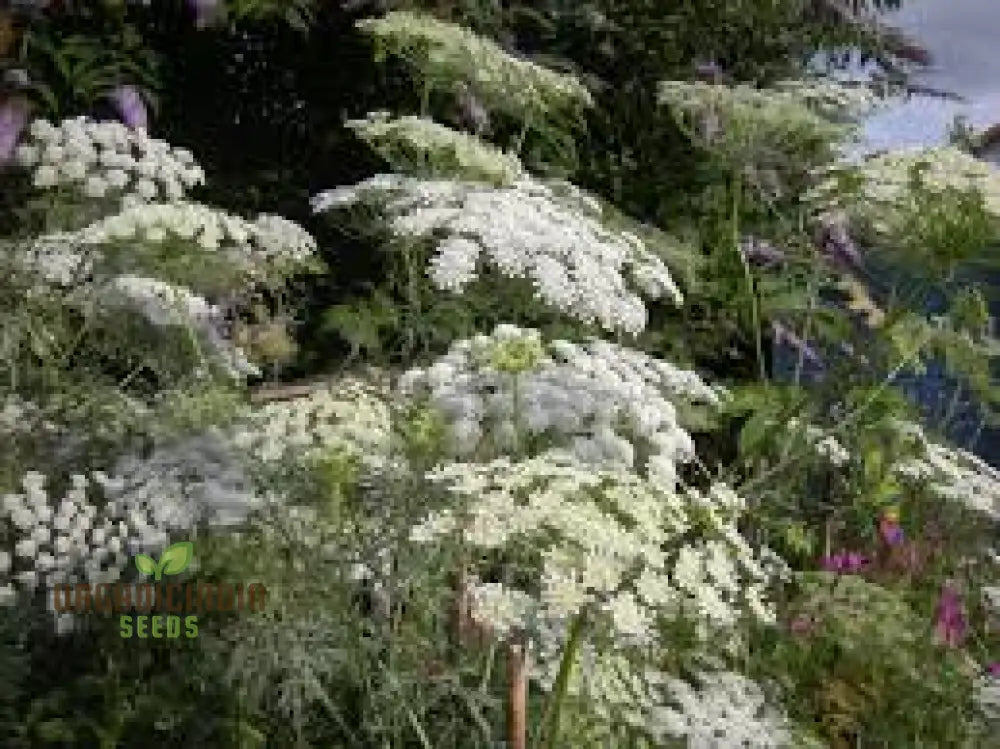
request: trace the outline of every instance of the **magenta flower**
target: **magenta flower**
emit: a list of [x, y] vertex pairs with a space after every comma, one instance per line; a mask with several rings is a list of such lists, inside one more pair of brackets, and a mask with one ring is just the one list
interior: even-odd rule
[[960, 646], [964, 639], [966, 631], [966, 622], [960, 595], [951, 583], [945, 583], [941, 591], [937, 605], [935, 619], [935, 637], [939, 643], [954, 647]]
[[148, 129], [148, 118], [146, 105], [138, 89], [130, 85], [116, 87], [112, 92], [110, 98], [115, 107], [122, 122], [131, 129]]
[[22, 132], [28, 122], [28, 108], [23, 99], [9, 99], [0, 104], [0, 165], [7, 163], [12, 157]]
[[991, 676], [996, 678], [1000, 678], [1000, 661], [996, 661], [989, 664], [986, 669], [987, 673]]
[[869, 563], [868, 559], [859, 553], [855, 552], [841, 552], [824, 558], [823, 557], [822, 564], [824, 570], [830, 572], [853, 574], [857, 573], [864, 569]]

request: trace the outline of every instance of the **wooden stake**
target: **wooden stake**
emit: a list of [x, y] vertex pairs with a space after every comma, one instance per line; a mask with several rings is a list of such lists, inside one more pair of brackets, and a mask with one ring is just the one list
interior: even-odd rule
[[508, 647], [507, 669], [508, 681], [507, 744], [508, 749], [527, 749], [527, 656], [523, 644], [519, 642], [511, 642]]

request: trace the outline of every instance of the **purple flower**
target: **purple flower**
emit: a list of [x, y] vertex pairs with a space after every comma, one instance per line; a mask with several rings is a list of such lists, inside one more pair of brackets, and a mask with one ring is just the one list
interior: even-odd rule
[[761, 266], [772, 266], [780, 264], [785, 261], [785, 255], [771, 243], [751, 236], [743, 239], [740, 245], [740, 252], [744, 259], [749, 263]]
[[26, 102], [22, 99], [12, 99], [5, 100], [0, 106], [0, 164], [5, 164], [11, 159], [21, 134], [28, 121], [28, 108]]
[[904, 533], [900, 525], [895, 521], [890, 518], [882, 517], [879, 522], [879, 533], [882, 539], [890, 546], [899, 546], [905, 539]]
[[963, 642], [966, 630], [966, 622], [960, 595], [951, 583], [945, 583], [941, 591], [937, 605], [935, 617], [935, 636], [938, 642], [953, 647], [959, 647]]
[[221, 10], [222, 10], [220, 0], [187, 0], [187, 5], [195, 15], [195, 23], [199, 28], [203, 28], [216, 20]]
[[855, 267], [860, 267], [862, 263], [861, 255], [846, 226], [846, 218], [839, 216], [826, 219], [819, 232], [818, 243], [823, 254], [834, 263]]
[[779, 346], [783, 344], [787, 345], [803, 356], [804, 359], [815, 365], [822, 366], [822, 360], [816, 352], [809, 344], [788, 328], [779, 322], [773, 320], [772, 324], [773, 340], [774, 344]]
[[991, 676], [996, 678], [1000, 678], [1000, 661], [989, 663], [986, 669], [987, 673]]
[[148, 118], [146, 105], [138, 89], [130, 85], [116, 87], [112, 92], [110, 97], [122, 122], [131, 129], [148, 129]]
[[702, 80], [717, 81], [722, 75], [722, 70], [718, 63], [712, 60], [700, 61], [696, 63], [694, 67], [696, 75]]

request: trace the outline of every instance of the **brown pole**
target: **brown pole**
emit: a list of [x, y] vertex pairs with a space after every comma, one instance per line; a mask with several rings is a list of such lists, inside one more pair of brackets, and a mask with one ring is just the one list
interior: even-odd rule
[[521, 642], [514, 641], [509, 644], [508, 649], [507, 669], [508, 679], [507, 746], [511, 749], [527, 749], [527, 658], [524, 646]]

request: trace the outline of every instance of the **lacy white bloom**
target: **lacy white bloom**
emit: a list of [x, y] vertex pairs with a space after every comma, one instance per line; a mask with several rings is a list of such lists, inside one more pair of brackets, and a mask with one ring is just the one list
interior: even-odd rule
[[93, 269], [94, 261], [101, 257], [98, 248], [86, 247], [82, 245], [79, 235], [73, 232], [58, 232], [41, 236], [33, 240], [15, 245], [10, 251], [17, 263], [25, 270], [34, 274], [46, 285], [51, 285], [68, 287], [82, 283], [89, 277]]
[[[671, 492], [628, 471], [596, 470], [563, 453], [552, 452], [520, 462], [500, 459], [484, 464], [449, 464], [431, 472], [427, 478], [443, 485], [459, 502], [458, 508], [435, 513], [413, 529], [411, 540], [428, 543], [458, 532], [472, 548], [505, 551], [514, 570], [529, 563], [535, 588], [520, 591], [532, 598], [517, 597], [517, 617], [506, 617], [495, 625], [505, 631], [515, 624], [537, 639], [543, 629], [560, 627], [587, 605], [597, 606], [620, 645], [649, 645], [658, 616], [686, 615], [717, 630], [730, 627], [747, 612], [756, 615], [744, 594], [752, 590], [755, 604], [760, 603], [766, 574], [727, 517], [728, 508], [705, 514], [704, 509], [712, 506], [711, 496], [690, 497]], [[681, 537], [696, 527], [707, 534], [706, 542], [681, 545]], [[499, 591], [477, 584], [472, 591], [494, 601]], [[675, 562], [664, 550], [680, 545]], [[761, 612], [767, 621], [774, 616], [765, 606]], [[524, 560], [516, 549], [531, 549]], [[492, 608], [479, 607], [478, 612], [485, 617]]]
[[760, 89], [742, 84], [732, 86], [699, 82], [668, 81], [661, 84], [659, 94], [661, 102], [669, 106], [677, 119], [684, 127], [696, 129], [693, 133], [709, 147], [739, 165], [761, 164], [775, 157], [787, 155], [788, 149], [796, 145], [827, 145], [837, 143], [850, 133], [850, 127], [831, 120], [829, 116], [832, 104], [828, 95], [803, 84], [792, 86], [786, 83], [783, 89]]
[[[912, 187], [914, 174], [919, 173], [923, 189], [942, 196], [949, 191], [975, 191], [981, 195], [986, 213], [1000, 219], [1000, 171], [995, 166], [951, 146], [928, 148], [903, 148], [870, 157], [857, 165], [832, 167], [806, 196], [806, 200], [825, 212], [843, 209], [870, 222], [876, 230], [886, 235], [906, 229], [898, 223], [907, 220], [915, 207]], [[841, 187], [841, 176], [844, 172], [860, 179], [856, 195], [845, 195]]]
[[960, 503], [971, 509], [992, 518], [1000, 518], [1000, 472], [968, 451], [935, 443], [926, 438], [917, 424], [906, 424], [906, 434], [917, 441], [920, 455], [897, 463], [893, 468], [899, 476], [928, 489], [940, 498]]
[[794, 744], [788, 720], [780, 711], [768, 705], [763, 693], [758, 685], [743, 675], [731, 672], [701, 673], [697, 688], [684, 681], [668, 677], [662, 679], [664, 690], [677, 708], [659, 705], [650, 710], [649, 722], [658, 728], [658, 735], [686, 739], [686, 745], [695, 749], [721, 749], [725, 747], [744, 747], [790, 749]]
[[152, 325], [160, 327], [185, 327], [195, 332], [206, 345], [213, 356], [234, 378], [258, 373], [257, 368], [247, 360], [242, 351], [224, 338], [219, 331], [219, 311], [203, 298], [186, 289], [156, 279], [133, 276], [117, 276], [107, 286], [107, 300], [117, 299], [121, 302], [134, 308]]
[[436, 19], [430, 15], [395, 10], [378, 19], [366, 19], [357, 23], [358, 28], [374, 37], [381, 53], [387, 51], [401, 56], [417, 68], [428, 81], [453, 83], [465, 80], [474, 94], [490, 109], [530, 118], [534, 123], [554, 111], [575, 111], [592, 104], [592, 97], [586, 88], [574, 77], [558, 73], [529, 61], [511, 55], [494, 42], [463, 27]]
[[71, 186], [90, 198], [101, 198], [112, 192], [120, 195], [124, 192], [139, 200], [152, 200], [162, 196], [169, 200], [178, 200], [191, 188], [204, 183], [205, 173], [187, 150], [173, 147], [163, 141], [151, 138], [143, 129], [130, 129], [115, 121], [97, 122], [81, 117], [64, 120], [56, 126], [44, 119], [33, 122], [24, 143], [18, 147], [15, 156], [21, 167], [34, 170], [34, 185], [40, 188]]
[[170, 203], [132, 205], [79, 231], [79, 242], [92, 245], [140, 240], [159, 243], [178, 238], [192, 242], [205, 251], [218, 252], [236, 264], [250, 268], [268, 266], [274, 263], [303, 263], [313, 256], [316, 249], [316, 240], [295, 223], [281, 217], [266, 214], [251, 222], [207, 205], [181, 201]]
[[791, 79], [775, 82], [771, 88], [777, 91], [785, 92], [793, 95], [822, 115], [832, 120], [843, 120], [854, 122], [868, 115], [885, 101], [868, 85], [850, 85], [827, 78], [815, 79]]
[[159, 446], [147, 457], [125, 456], [117, 462], [110, 474], [97, 474], [97, 479], [109, 500], [109, 509], [118, 516], [131, 519], [131, 526], [139, 530], [140, 534], [127, 539], [132, 547], [153, 548], [162, 543], [169, 532], [189, 530], [201, 521], [225, 528], [242, 522], [253, 509], [260, 506], [262, 501], [253, 488], [244, 466], [244, 458], [223, 435], [210, 432]]
[[1000, 723], [1000, 677], [989, 675], [984, 675], [977, 680], [976, 703], [988, 721], [995, 723]]
[[50, 496], [45, 475], [30, 471], [24, 476], [22, 493], [5, 495], [0, 500], [0, 521], [7, 520], [13, 531], [12, 546], [13, 554], [0, 550], [0, 588], [20, 589], [30, 591], [37, 588], [80, 581], [98, 582], [115, 582], [128, 560], [122, 545], [130, 532], [129, 526], [118, 522], [107, 512], [98, 512], [92, 494], [95, 484], [83, 475], [71, 475], [65, 494], [60, 498]]
[[391, 429], [391, 417], [387, 401], [374, 385], [360, 380], [345, 378], [308, 395], [281, 402], [273, 402], [252, 410], [238, 419], [229, 432], [229, 439], [236, 448], [252, 459], [270, 463], [282, 460], [308, 461], [339, 450], [368, 461], [387, 454]]
[[[693, 457], [693, 441], [678, 423], [674, 400], [716, 405], [724, 392], [706, 385], [697, 374], [598, 338], [582, 344], [560, 341], [543, 344], [538, 332], [501, 324], [490, 334], [454, 343], [448, 353], [427, 369], [413, 369], [404, 374], [399, 383], [406, 394], [425, 397], [446, 416], [452, 428], [456, 451], [468, 455], [483, 447], [479, 440], [486, 439], [502, 452], [521, 436], [546, 436], [550, 442], [571, 448], [581, 461], [643, 469], [672, 488], [676, 475], [675, 465]], [[649, 457], [644, 465], [635, 465], [637, 453]]]
[[388, 113], [370, 113], [365, 120], [349, 120], [346, 124], [396, 169], [413, 174], [448, 177], [506, 185], [513, 183], [525, 174], [517, 155], [506, 153], [475, 136], [455, 130], [424, 117], [408, 116], [390, 119]]
[[390, 217], [392, 230], [401, 237], [435, 237], [440, 252], [428, 271], [437, 287], [459, 291], [473, 276], [469, 270], [484, 261], [509, 278], [530, 278], [540, 300], [587, 323], [596, 322], [606, 329], [637, 333], [645, 328], [647, 315], [642, 299], [630, 289], [625, 277], [630, 276], [648, 298], [669, 295], [677, 305], [684, 301], [665, 264], [633, 234], [613, 232], [602, 224], [599, 204], [570, 185], [561, 190], [526, 177], [507, 187], [494, 188], [475, 183], [416, 179], [394, 175], [381, 175], [356, 185], [320, 194], [312, 201], [316, 212], [365, 200], [381, 205]]

